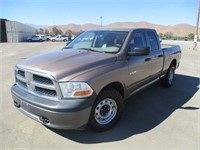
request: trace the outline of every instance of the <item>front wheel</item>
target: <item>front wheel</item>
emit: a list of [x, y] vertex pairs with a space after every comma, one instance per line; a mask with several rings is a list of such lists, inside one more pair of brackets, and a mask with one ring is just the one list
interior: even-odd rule
[[162, 78], [161, 79], [161, 84], [166, 87], [170, 87], [174, 84], [173, 83], [175, 72], [175, 66], [173, 65], [171, 65], [168, 70], [166, 75]]
[[103, 131], [107, 130], [115, 125], [120, 118], [123, 110], [123, 100], [121, 94], [116, 90], [112, 88], [107, 88], [100, 93], [96, 100], [94, 104], [90, 115], [89, 124], [94, 130], [99, 131]]

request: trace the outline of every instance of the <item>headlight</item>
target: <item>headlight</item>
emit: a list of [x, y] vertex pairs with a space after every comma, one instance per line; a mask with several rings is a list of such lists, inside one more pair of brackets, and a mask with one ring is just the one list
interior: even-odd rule
[[82, 82], [67, 82], [63, 83], [59, 83], [62, 93], [63, 97], [66, 98], [84, 97], [87, 97], [92, 95], [93, 91], [90, 86], [86, 83]]

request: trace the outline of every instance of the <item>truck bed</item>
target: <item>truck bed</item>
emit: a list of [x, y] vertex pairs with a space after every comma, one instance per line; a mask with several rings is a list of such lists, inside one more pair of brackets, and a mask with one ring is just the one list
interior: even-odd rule
[[180, 48], [179, 45], [175, 45], [167, 44], [161, 44], [161, 48], [164, 50], [171, 48], [169, 49], [175, 49]]

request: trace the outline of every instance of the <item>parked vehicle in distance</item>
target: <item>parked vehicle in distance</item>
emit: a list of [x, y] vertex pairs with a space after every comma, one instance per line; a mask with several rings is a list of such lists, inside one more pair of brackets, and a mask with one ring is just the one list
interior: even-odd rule
[[51, 36], [49, 35], [45, 35], [46, 37], [46, 41], [50, 41], [51, 40]]
[[69, 37], [65, 35], [58, 35], [49, 39], [52, 41], [68, 41], [69, 39]]
[[22, 112], [31, 118], [41, 123], [46, 126], [59, 129], [74, 129], [81, 128], [88, 124], [92, 128], [98, 131], [104, 131], [114, 126], [119, 120], [123, 110], [124, 100], [140, 90], [159, 80], [163, 86], [168, 87], [173, 85], [175, 71], [180, 64], [181, 52], [180, 46], [166, 45], [162, 47], [155, 29], [131, 28], [123, 29], [105, 29], [89, 30], [82, 33], [69, 43], [63, 49], [36, 56], [23, 60], [17, 64], [15, 69], [16, 83], [12, 86], [11, 90], [15, 106]]
[[43, 35], [36, 35], [28, 37], [26, 41], [31, 42], [42, 42], [46, 40], [46, 37]]

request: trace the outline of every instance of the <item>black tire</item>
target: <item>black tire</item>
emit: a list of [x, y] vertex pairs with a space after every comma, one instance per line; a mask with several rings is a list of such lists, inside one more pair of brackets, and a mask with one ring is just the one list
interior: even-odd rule
[[122, 114], [123, 108], [123, 99], [121, 95], [118, 91], [113, 88], [108, 88], [104, 90], [97, 96], [96, 100], [93, 105], [90, 116], [89, 122], [89, 126], [96, 131], [100, 132], [105, 131], [109, 129], [115, 125], [119, 120]]
[[62, 41], [66, 42], [68, 40], [65, 39]]
[[31, 38], [30, 40], [29, 38], [28, 42], [32, 42]]
[[175, 72], [175, 65], [171, 64], [168, 70], [166, 75], [162, 78], [161, 79], [161, 85], [165, 87], [171, 87], [173, 84]]
[[53, 39], [52, 42], [55, 42], [55, 39]]

